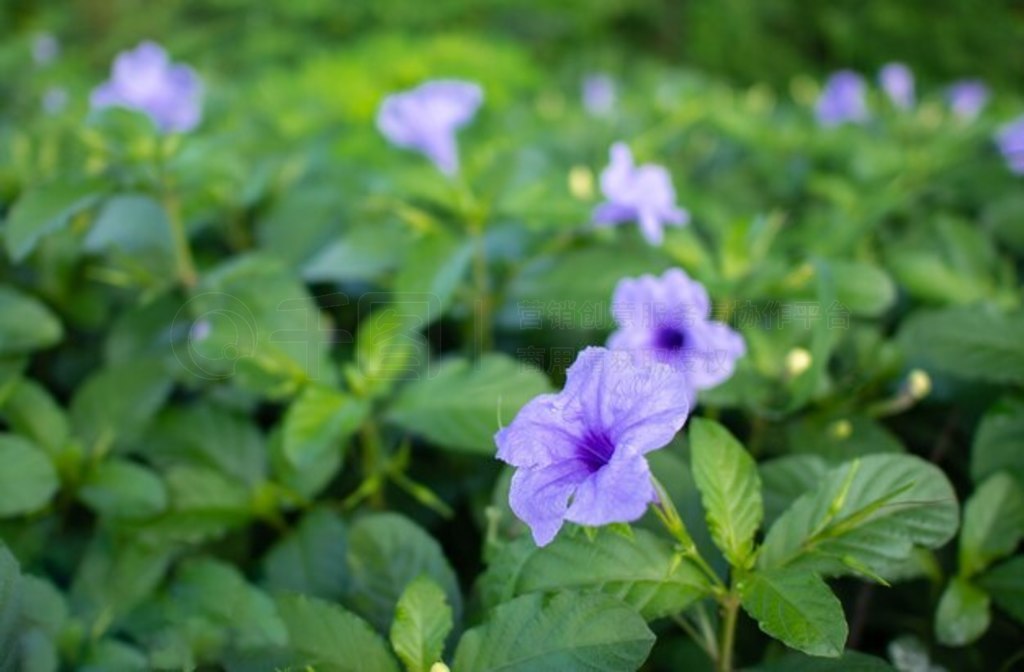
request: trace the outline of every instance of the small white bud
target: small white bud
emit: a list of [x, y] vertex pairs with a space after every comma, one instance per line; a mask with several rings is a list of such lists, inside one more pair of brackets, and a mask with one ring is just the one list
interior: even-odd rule
[[569, 173], [569, 189], [571, 194], [576, 198], [580, 200], [590, 200], [594, 195], [594, 178], [593, 174], [589, 168], [584, 166], [574, 166]]
[[906, 384], [908, 392], [913, 399], [918, 400], [925, 398], [931, 392], [932, 386], [931, 379], [927, 372], [920, 369], [914, 369], [909, 373]]

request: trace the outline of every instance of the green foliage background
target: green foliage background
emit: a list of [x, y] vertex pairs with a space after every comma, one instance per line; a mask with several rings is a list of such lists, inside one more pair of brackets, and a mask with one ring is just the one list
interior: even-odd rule
[[[991, 142], [994, 131], [1024, 110], [1024, 12], [1019, 2], [913, 1], [395, 0], [372, 2], [201, 0], [10, 0], [0, 10], [0, 670], [117, 669], [426, 669], [441, 657], [456, 669], [712, 669], [691, 628], [718, 624], [708, 577], [648, 516], [632, 530], [569, 531], [538, 552], [506, 506], [509, 473], [493, 459], [492, 432], [533, 395], [558, 387], [577, 349], [607, 337], [609, 297], [618, 279], [679, 266], [707, 286], [718, 316], [744, 333], [749, 351], [729, 383], [703, 394], [696, 415], [719, 420], [735, 438], [704, 420], [650, 460], [713, 573], [743, 578], [736, 664], [757, 669], [914, 669], [908, 661], [930, 660], [951, 670], [1014, 669], [1024, 630], [1024, 318], [1019, 277], [1024, 256], [1024, 193]], [[198, 70], [206, 87], [203, 124], [186, 138], [162, 138], [136, 113], [89, 113], [88, 92], [106, 77], [112, 56], [149, 37]], [[486, 105], [460, 136], [465, 182], [447, 183], [419, 156], [388, 146], [373, 125], [382, 96], [439, 75], [481, 82]], [[641, 161], [664, 164], [694, 221], [652, 249], [631, 228], [594, 232], [585, 223], [599, 199], [594, 182], [613, 141], [627, 140]], [[813, 121], [812, 106], [825, 73], [849, 66], [869, 77], [888, 61], [905, 60], [918, 76], [919, 105], [902, 113], [871, 88], [869, 123], [824, 131]], [[964, 76], [983, 79], [994, 91], [989, 107], [970, 124], [951, 115], [942, 87]], [[615, 115], [595, 120], [580, 109], [580, 79], [588, 72], [609, 72], [619, 90]], [[196, 284], [184, 283], [170, 230], [178, 220], [186, 227], [199, 271]], [[31, 42], [43, 31], [58, 35], [62, 52], [50, 66], [31, 63]], [[389, 312], [401, 297], [427, 292], [436, 300], [431, 313]], [[42, 102], [58, 87], [68, 104], [44, 114]], [[355, 299], [375, 293], [389, 298], [368, 307]]]

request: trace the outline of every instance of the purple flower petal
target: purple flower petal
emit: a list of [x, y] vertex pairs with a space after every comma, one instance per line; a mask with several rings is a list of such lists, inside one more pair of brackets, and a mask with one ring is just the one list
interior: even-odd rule
[[904, 109], [913, 107], [915, 99], [915, 84], [913, 74], [905, 64], [899, 63], [891, 63], [884, 66], [879, 73], [879, 81], [882, 88], [895, 106]]
[[726, 325], [710, 320], [710, 302], [705, 288], [678, 269], [670, 269], [659, 278], [649, 275], [620, 281], [613, 296], [612, 314], [620, 328], [610, 336], [608, 343], [610, 348], [645, 352], [657, 359], [684, 371], [689, 384], [695, 391], [716, 386], [732, 375], [736, 360], [744, 355], [746, 350], [742, 337]]
[[633, 521], [641, 516], [654, 494], [644, 454], [667, 445], [684, 424], [690, 407], [689, 388], [681, 370], [658, 362], [642, 353], [587, 347], [568, 370], [566, 386], [558, 395], [543, 395], [524, 406], [510, 425], [497, 433], [498, 458], [518, 468], [511, 484], [510, 503], [514, 512], [529, 525], [539, 546], [548, 543], [556, 534], [564, 519], [589, 524]]
[[636, 520], [643, 516], [647, 507], [655, 498], [650, 469], [646, 460], [641, 455], [628, 455], [620, 451], [604, 466], [589, 476], [576, 487], [572, 502], [565, 514], [567, 520], [583, 525], [598, 526], [628, 520]]
[[439, 80], [425, 83], [415, 89], [387, 97], [382, 103], [377, 116], [378, 129], [389, 141], [398, 146], [419, 151], [434, 163], [443, 174], [451, 176], [458, 172], [459, 164], [457, 144], [455, 135], [457, 130], [472, 120], [483, 100], [483, 90], [475, 84], [453, 80]]
[[91, 106], [95, 109], [118, 106], [136, 110], [149, 116], [156, 126], [165, 132], [186, 132], [197, 126], [201, 118], [201, 85], [194, 71], [189, 66], [172, 64], [165, 50], [153, 42], [143, 42], [133, 50], [120, 53], [115, 60], [110, 80], [95, 88], [90, 98]]
[[636, 166], [628, 146], [620, 142], [613, 145], [610, 151], [610, 162], [601, 175], [600, 181], [602, 192], [607, 200], [595, 209], [593, 219], [594, 225], [610, 225], [635, 220], [638, 224], [642, 234], [651, 245], [659, 245], [663, 240], [663, 230], [666, 225], [681, 226], [688, 222], [688, 213], [675, 205], [676, 194], [668, 172], [665, 168], [651, 164]]
[[819, 123], [824, 126], [834, 126], [848, 122], [863, 122], [869, 117], [866, 102], [866, 86], [862, 77], [855, 72], [844, 70], [830, 76], [817, 102], [815, 110]]
[[616, 100], [616, 93], [614, 81], [608, 75], [600, 74], [588, 75], [584, 80], [582, 98], [585, 110], [592, 116], [606, 116], [613, 111]]
[[946, 96], [953, 112], [958, 117], [965, 120], [972, 120], [978, 116], [987, 103], [989, 96], [989, 89], [979, 80], [962, 80], [953, 84], [947, 89]]
[[590, 476], [590, 472], [581, 461], [565, 461], [541, 467], [518, 469], [512, 478], [509, 496], [511, 510], [531, 528], [534, 539], [538, 546], [546, 545], [555, 537], [564, 520], [570, 499], [577, 486]]
[[1009, 169], [1016, 174], [1024, 174], [1024, 116], [1021, 116], [1003, 127], [997, 132], [995, 139], [998, 147], [1006, 162]]

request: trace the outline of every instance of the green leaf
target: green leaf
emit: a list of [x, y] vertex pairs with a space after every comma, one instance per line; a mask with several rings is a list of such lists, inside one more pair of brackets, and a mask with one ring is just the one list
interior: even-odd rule
[[832, 659], [817, 658], [794, 652], [768, 663], [749, 668], [749, 672], [897, 672], [895, 668], [882, 659], [855, 651], [849, 650], [843, 653], [841, 657]]
[[394, 281], [394, 295], [391, 299], [392, 303], [398, 305], [400, 311], [415, 320], [415, 328], [422, 328], [443, 316], [450, 307], [457, 288], [468, 270], [473, 251], [471, 241], [462, 241], [446, 233], [433, 233], [416, 242], [410, 251]]
[[214, 469], [235, 481], [253, 486], [265, 480], [267, 469], [266, 449], [264, 439], [260, 431], [248, 416], [228, 410], [207, 401], [186, 407], [175, 406], [160, 413], [145, 436], [145, 454], [147, 459], [164, 468], [172, 466], [188, 466]]
[[409, 583], [397, 603], [394, 620], [390, 632], [390, 640], [394, 650], [409, 672], [429, 672], [432, 665], [441, 660], [445, 641], [453, 626], [452, 612], [442, 588], [427, 576], [421, 576]]
[[443, 588], [457, 621], [461, 619], [462, 601], [457, 579], [440, 546], [429, 534], [409, 520], [395, 513], [378, 513], [361, 517], [350, 527], [348, 561], [351, 580], [346, 605], [369, 621], [381, 632], [386, 632], [391, 624], [395, 608], [406, 586], [421, 575], [426, 575]]
[[17, 638], [23, 598], [19, 566], [17, 561], [1, 540], [0, 543], [0, 672], [16, 672], [19, 668]]
[[52, 638], [56, 638], [60, 634], [68, 619], [68, 606], [64, 596], [57, 587], [47, 580], [25, 574], [21, 578], [21, 584], [20, 589], [23, 597], [21, 615], [22, 622], [43, 631]]
[[1024, 624], [1024, 555], [1018, 555], [991, 569], [978, 578], [977, 582], [991, 597], [998, 606], [1016, 619], [1019, 623]]
[[284, 453], [295, 466], [301, 467], [319, 461], [324, 453], [332, 451], [343, 452], [348, 440], [360, 426], [369, 413], [369, 404], [346, 393], [322, 385], [311, 385], [290, 405], [284, 420]]
[[59, 320], [49, 308], [35, 298], [8, 285], [0, 285], [0, 357], [25, 354], [54, 345], [60, 341], [63, 336], [63, 327]]
[[62, 450], [70, 435], [70, 423], [65, 413], [47, 389], [31, 379], [22, 379], [16, 386], [7, 400], [0, 408], [0, 412], [14, 431], [32, 440], [49, 454], [54, 457]]
[[144, 653], [135, 648], [117, 640], [108, 639], [100, 641], [90, 648], [88, 655], [83, 660], [77, 672], [107, 672], [114, 670], [121, 672], [146, 672], [152, 669]]
[[384, 641], [366, 622], [339, 606], [304, 596], [286, 596], [278, 600], [278, 610], [288, 630], [290, 646], [302, 659], [302, 664], [311, 665], [324, 672], [398, 672], [399, 668]]
[[231, 649], [240, 651], [266, 649], [287, 644], [286, 626], [278, 614], [274, 601], [262, 591], [250, 585], [235, 567], [216, 560], [201, 558], [188, 561], [178, 570], [170, 592], [171, 600], [170, 613], [175, 615], [174, 620], [198, 618], [225, 632], [225, 641]]
[[825, 582], [815, 573], [801, 569], [776, 569], [763, 572], [755, 572], [744, 578], [738, 586], [743, 608], [757, 622], [762, 631], [790, 647], [814, 656], [838, 657], [842, 654], [848, 632], [842, 605]]
[[204, 324], [204, 338], [190, 338], [187, 352], [180, 353], [179, 359], [190, 362], [193, 375], [206, 380], [231, 380], [241, 387], [266, 397], [277, 398], [293, 394], [303, 385], [314, 379], [328, 385], [334, 382], [335, 370], [328, 358], [331, 324], [321, 312], [305, 286], [280, 261], [268, 255], [252, 253], [231, 258], [206, 274], [187, 305], [195, 324]]
[[[670, 265], [669, 259], [660, 251], [643, 244], [619, 242], [615, 244], [578, 249], [539, 257], [527, 264], [508, 287], [509, 304], [515, 309], [523, 310], [560, 321], [565, 310], [575, 315], [606, 315], [608, 302], [617, 284], [623, 277], [660, 272]], [[581, 321], [571, 324], [559, 324], [559, 328], [603, 329], [610, 326], [606, 317], [603, 322], [596, 318], [589, 323]], [[526, 314], [521, 312], [516, 315], [516, 328], [521, 328]]]
[[509, 422], [523, 405], [536, 396], [550, 391], [550, 384], [542, 372], [499, 353], [489, 353], [473, 364], [464, 359], [451, 359], [443, 363], [434, 375], [415, 381], [403, 389], [387, 413], [387, 419], [410, 432], [424, 436], [440, 448], [493, 456], [495, 449], [493, 437], [502, 422]]
[[916, 312], [903, 323], [898, 338], [913, 359], [927, 368], [972, 380], [981, 380], [999, 383], [1024, 383], [1024, 316], [1002, 314], [986, 306], [975, 306]]
[[935, 615], [935, 630], [938, 641], [947, 646], [964, 646], [973, 642], [982, 636], [989, 626], [991, 618], [989, 596], [962, 577], [955, 577], [948, 585], [941, 598]]
[[170, 221], [162, 204], [145, 194], [121, 194], [107, 199], [103, 205], [84, 240], [84, 248], [89, 251], [112, 251], [126, 255], [125, 260], [142, 271], [161, 280], [174, 277], [174, 255]]
[[749, 568], [752, 564], [753, 540], [763, 518], [763, 506], [760, 480], [755, 462], [737, 440], [722, 426], [712, 421], [694, 418], [690, 422], [690, 444], [692, 471], [696, 485], [701, 493], [709, 529], [713, 539], [733, 567]]
[[1024, 398], [1011, 397], [999, 401], [987, 410], [974, 435], [971, 451], [971, 461], [970, 466], [972, 479], [978, 484], [997, 471], [1007, 471], [1015, 477], [1020, 485], [1024, 488], [1024, 451], [1019, 449], [1024, 442]]
[[314, 509], [305, 515], [296, 529], [276, 543], [264, 558], [263, 565], [267, 585], [274, 590], [298, 592], [329, 600], [340, 600], [345, 594], [348, 580], [346, 567], [347, 545], [347, 530], [341, 518], [327, 509]]
[[604, 594], [563, 592], [547, 598], [537, 593], [519, 597], [496, 608], [482, 625], [467, 632], [459, 643], [452, 668], [456, 672], [468, 672], [557, 670], [561, 672], [588, 672], [599, 670], [629, 671], [638, 669], [646, 659], [655, 641], [655, 636], [636, 612], [616, 599]]
[[708, 581], [697, 568], [677, 554], [671, 544], [654, 534], [642, 529], [636, 529], [628, 536], [602, 528], [591, 538], [583, 534], [559, 536], [554, 542], [533, 552], [520, 569], [513, 583], [516, 594], [544, 591], [579, 590], [598, 590], [616, 597], [633, 608], [649, 620], [681, 612], [709, 592]]
[[416, 330], [407, 313], [390, 304], [378, 308], [360, 323], [356, 344], [355, 357], [359, 380], [354, 387], [361, 389], [371, 396], [382, 396], [391, 390], [396, 381], [419, 377], [423, 362], [416, 355], [427, 352], [425, 340]]
[[800, 455], [788, 455], [768, 460], [758, 464], [763, 492], [766, 524], [772, 523], [800, 496], [815, 489], [829, 469], [829, 463], [823, 458], [814, 454], [802, 454]]
[[[303, 278], [308, 282], [331, 282], [372, 281], [401, 264], [402, 259], [411, 243], [408, 227], [394, 220], [384, 220], [356, 226], [350, 229], [339, 239], [325, 246], [302, 267]], [[290, 240], [292, 222], [288, 221], [286, 230]]]
[[959, 556], [960, 572], [963, 577], [968, 578], [988, 567], [994, 561], [1010, 555], [1016, 548], [1024, 535], [1024, 492], [1014, 479], [1006, 473], [997, 473], [986, 480], [965, 503], [960, 540]]
[[13, 206], [6, 220], [4, 231], [6, 246], [9, 254], [14, 261], [20, 261], [30, 254], [43, 236], [63, 228], [74, 215], [92, 206], [102, 196], [95, 183], [84, 181], [70, 182], [56, 182], [26, 191]]
[[115, 540], [105, 534], [94, 536], [77, 567], [70, 591], [70, 598], [76, 614], [92, 627], [98, 628], [97, 637], [109, 627], [117, 625], [123, 617], [149, 597], [163, 579], [175, 551], [165, 546], [151, 546], [136, 540]]
[[111, 518], [136, 519], [146, 519], [163, 512], [167, 506], [167, 493], [163, 482], [155, 472], [139, 464], [125, 460], [113, 459], [100, 464], [87, 475], [80, 488], [79, 493], [81, 500], [98, 514]]
[[71, 402], [70, 413], [73, 427], [77, 436], [89, 447], [101, 454], [111, 447], [134, 439], [141, 433], [165, 401], [171, 390], [171, 382], [161, 362], [143, 359], [101, 369], [88, 378], [77, 390]]
[[21, 437], [8, 434], [0, 434], [0, 514], [1, 518], [34, 512], [46, 506], [57, 491], [59, 484], [58, 475], [49, 457], [32, 443]]
[[911, 455], [879, 454], [857, 459], [830, 470], [815, 490], [800, 497], [770, 528], [759, 554], [759, 566], [765, 569], [787, 567], [816, 571], [828, 577], [856, 573], [869, 575], [882, 574], [896, 567], [910, 555], [914, 547], [936, 548], [947, 542], [955, 533], [958, 522], [958, 508], [954, 492], [944, 473], [932, 464]]
[[859, 262], [833, 260], [829, 262], [835, 279], [836, 289], [836, 298], [841, 305], [853, 314], [874, 317], [881, 315], [892, 306], [896, 298], [896, 287], [889, 274], [875, 265]]

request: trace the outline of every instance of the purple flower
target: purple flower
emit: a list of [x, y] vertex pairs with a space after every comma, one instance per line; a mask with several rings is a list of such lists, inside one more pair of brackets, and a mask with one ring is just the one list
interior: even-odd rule
[[978, 80], [962, 80], [956, 82], [947, 89], [946, 94], [947, 100], [954, 114], [958, 117], [965, 120], [973, 120], [986, 105], [989, 97], [989, 91], [985, 84]]
[[866, 87], [864, 80], [859, 74], [848, 70], [843, 70], [835, 73], [829, 77], [816, 105], [816, 115], [820, 124], [824, 126], [834, 126], [847, 122], [863, 122], [869, 117], [865, 99]]
[[69, 98], [67, 91], [61, 87], [49, 87], [45, 92], [42, 98], [42, 106], [45, 113], [49, 115], [55, 115], [64, 110], [67, 105]]
[[582, 100], [585, 110], [593, 116], [606, 116], [613, 110], [616, 100], [616, 90], [614, 82], [611, 77], [605, 74], [593, 74], [586, 76], [583, 82]]
[[1015, 174], [1024, 175], [1024, 116], [1020, 116], [1010, 123], [1001, 128], [996, 135], [996, 142], [1010, 170]]
[[60, 45], [57, 39], [51, 33], [40, 33], [33, 39], [32, 46], [32, 54], [33, 60], [37, 65], [42, 66], [50, 64], [57, 59], [60, 53]]
[[915, 97], [915, 84], [913, 74], [907, 66], [901, 63], [891, 63], [884, 66], [879, 73], [879, 83], [893, 104], [897, 107], [904, 109], [909, 109], [914, 105]]
[[552, 541], [565, 520], [590, 526], [633, 521], [641, 517], [656, 496], [645, 454], [668, 444], [685, 423], [690, 407], [690, 396], [683, 372], [637, 353], [590, 347], [581, 352], [567, 373], [567, 384], [561, 393], [538, 396], [523, 407], [510, 425], [496, 433], [497, 458], [517, 468], [511, 482], [510, 505], [515, 514], [530, 526], [536, 544], [543, 546]]
[[171, 63], [165, 50], [154, 42], [143, 42], [133, 50], [122, 52], [115, 60], [110, 79], [92, 91], [91, 104], [94, 109], [116, 106], [132, 109], [146, 114], [162, 132], [186, 132], [192, 129], [199, 123], [201, 115], [201, 85], [193, 69], [185, 65]]
[[722, 323], [710, 320], [710, 302], [705, 287], [691, 279], [681, 269], [670, 269], [659, 278], [649, 275], [621, 280], [615, 290], [612, 305], [612, 314], [620, 328], [609, 337], [608, 345], [611, 349], [649, 352], [658, 360], [685, 372], [690, 385], [696, 390], [711, 388], [723, 382], [733, 374], [736, 360], [746, 353], [745, 343], [741, 335]]
[[458, 151], [455, 134], [457, 130], [472, 120], [483, 101], [483, 91], [477, 84], [454, 80], [436, 80], [427, 82], [412, 90], [388, 96], [383, 102], [377, 115], [377, 125], [382, 134], [395, 145], [420, 151], [430, 159], [443, 174], [450, 176], [457, 174], [459, 167]]
[[626, 144], [621, 142], [613, 145], [610, 152], [610, 163], [601, 174], [600, 182], [602, 191], [607, 200], [596, 208], [592, 218], [597, 225], [614, 225], [630, 221], [638, 221], [642, 234], [651, 245], [662, 243], [665, 225], [683, 226], [690, 220], [687, 211], [676, 206], [676, 194], [667, 170], [661, 166], [650, 164], [635, 166], [631, 152]]

